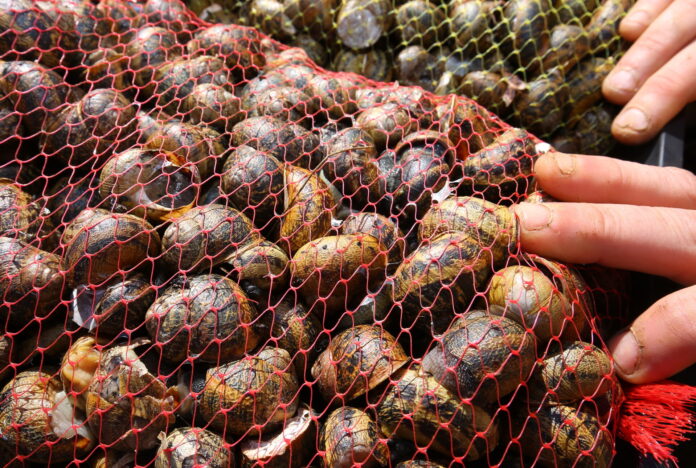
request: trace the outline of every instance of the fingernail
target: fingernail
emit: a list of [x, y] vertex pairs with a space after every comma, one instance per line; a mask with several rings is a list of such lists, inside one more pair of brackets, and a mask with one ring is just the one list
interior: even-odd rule
[[646, 11], [642, 10], [635, 10], [626, 15], [623, 21], [623, 23], [629, 27], [643, 27], [650, 22], [650, 17]]
[[640, 361], [641, 353], [641, 346], [634, 333], [630, 328], [614, 336], [608, 345], [613, 357], [616, 366], [624, 376], [631, 376], [637, 369]]
[[576, 168], [576, 160], [575, 155], [554, 152], [549, 154], [553, 159], [557, 167], [560, 174], [567, 176], [571, 175], [575, 172]]
[[552, 221], [553, 213], [549, 207], [543, 204], [523, 203], [515, 207], [515, 212], [519, 218], [521, 224], [524, 229], [528, 231], [539, 231], [548, 227]]
[[620, 128], [629, 130], [638, 133], [646, 131], [649, 127], [649, 120], [646, 114], [641, 110], [637, 108], [629, 108], [620, 113], [615, 120], [615, 125]]
[[620, 92], [633, 92], [637, 91], [638, 83], [634, 70], [629, 68], [623, 68], [616, 70], [608, 76], [606, 80], [607, 82], [606, 86]]

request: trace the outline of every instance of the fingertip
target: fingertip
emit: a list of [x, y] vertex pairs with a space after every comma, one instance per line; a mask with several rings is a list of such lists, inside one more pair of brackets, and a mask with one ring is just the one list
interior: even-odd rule
[[629, 67], [615, 67], [604, 80], [602, 83], [602, 93], [607, 99], [616, 104], [626, 104], [637, 92], [639, 88], [639, 79], [637, 71]]
[[652, 124], [652, 118], [647, 112], [640, 108], [636, 107], [628, 107], [623, 109], [613, 121], [611, 129], [613, 136], [619, 141], [625, 144], [634, 145], [643, 143], [649, 141], [656, 133]]
[[552, 180], [562, 177], [568, 177], [573, 175], [577, 169], [577, 162], [576, 155], [559, 152], [552, 150], [542, 155], [535, 161], [534, 168], [535, 175], [543, 187], [545, 181]]
[[619, 26], [619, 34], [627, 41], [633, 42], [647, 29], [653, 19], [650, 14], [643, 10], [635, 10], [628, 13], [620, 23]]
[[632, 329], [629, 328], [617, 334], [609, 341], [608, 346], [614, 361], [614, 366], [617, 373], [623, 379], [632, 383], [640, 383], [641, 375], [639, 374], [641, 359], [642, 347], [638, 341]]

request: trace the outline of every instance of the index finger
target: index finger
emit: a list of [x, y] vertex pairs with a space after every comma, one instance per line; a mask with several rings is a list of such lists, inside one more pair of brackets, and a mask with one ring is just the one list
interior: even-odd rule
[[639, 0], [629, 11], [619, 25], [619, 31], [622, 37], [631, 42], [635, 41], [673, 0]]

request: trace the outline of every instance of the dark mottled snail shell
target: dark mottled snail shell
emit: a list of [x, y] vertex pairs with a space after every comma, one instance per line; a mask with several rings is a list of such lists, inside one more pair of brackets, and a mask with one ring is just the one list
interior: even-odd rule
[[66, 279], [70, 287], [86, 284], [99, 284], [110, 278], [119, 271], [129, 271], [148, 262], [160, 253], [160, 237], [151, 225], [142, 219], [132, 215], [113, 213], [100, 209], [87, 209], [82, 212], [67, 226], [62, 240], [65, 245], [61, 264], [66, 273]]
[[185, 427], [176, 429], [162, 437], [162, 442], [154, 463], [154, 468], [183, 468], [198, 464], [203, 464], [211, 468], [227, 468], [235, 465], [234, 453], [222, 437], [208, 430], [196, 427]]
[[112, 445], [117, 450], [127, 451], [152, 449], [159, 445], [158, 434], [174, 423], [174, 410], [178, 403], [178, 393], [175, 387], [169, 388], [151, 372], [134, 350], [150, 344], [147, 339], [139, 339], [123, 345], [117, 345], [102, 351], [97, 369], [86, 394], [86, 410], [89, 425], [98, 437], [100, 444]]
[[596, 10], [599, 4], [599, 0], [556, 0], [554, 3], [559, 22], [565, 24], [574, 24], [582, 26], [589, 22], [593, 12]]
[[435, 42], [444, 40], [446, 34], [450, 31], [442, 32], [443, 24], [446, 19], [443, 7], [437, 6], [426, 0], [410, 0], [397, 8], [396, 13], [396, 27], [401, 37], [401, 44], [418, 44], [426, 48], [431, 46]]
[[549, 71], [556, 67], [558, 67], [565, 72], [569, 71], [591, 51], [590, 46], [590, 39], [586, 31], [581, 27], [576, 25], [560, 24], [553, 28], [550, 35], [547, 50], [541, 59], [541, 71]]
[[337, 399], [348, 401], [365, 394], [386, 380], [410, 360], [402, 347], [391, 334], [378, 326], [359, 325], [345, 330], [331, 339], [329, 346], [317, 359], [312, 368], [312, 376], [316, 379], [320, 393], [329, 403]]
[[561, 70], [557, 68], [546, 72], [543, 76], [528, 83], [525, 89], [515, 94], [514, 104], [515, 108], [515, 118], [531, 131], [535, 132], [540, 135], [550, 135], [557, 129], [558, 123], [562, 118], [562, 112], [569, 95], [572, 91]]
[[83, 82], [92, 89], [99, 88], [113, 89], [122, 92], [132, 91], [134, 84], [134, 74], [129, 65], [129, 58], [125, 56], [125, 45], [119, 45], [118, 47], [112, 48], [100, 48], [95, 50], [85, 57], [82, 64], [84, 68], [81, 73]]
[[566, 150], [555, 148], [560, 151], [574, 153], [603, 155], [608, 153], [615, 143], [611, 131], [612, 123], [614, 119], [613, 112], [607, 108], [603, 102], [585, 111], [571, 130], [577, 144], [578, 145], [576, 151]]
[[307, 128], [311, 128], [314, 120], [318, 112], [320, 103], [318, 97], [314, 96], [311, 97], [303, 91], [289, 86], [279, 86], [268, 88], [262, 91], [255, 99], [254, 107], [248, 110], [250, 116], [268, 116], [288, 122], [293, 122], [302, 125]]
[[[632, 0], [604, 0], [599, 7], [595, 10], [589, 23], [586, 28], [590, 37], [592, 50], [595, 50], [616, 41], [618, 36], [618, 29], [620, 21], [634, 3]], [[592, 0], [596, 3], [599, 0]]]
[[439, 131], [447, 136], [455, 149], [458, 159], [465, 160], [469, 155], [473, 154], [494, 141], [500, 132], [500, 126], [484, 108], [476, 105], [472, 100], [454, 96], [446, 103], [438, 105], [435, 109], [435, 116], [439, 124]]
[[277, 0], [252, 0], [249, 9], [249, 16], [252, 24], [264, 32], [278, 39], [286, 42], [297, 34], [297, 31], [289, 17], [286, 16], [282, 2]]
[[53, 20], [43, 11], [37, 8], [31, 0], [1, 0], [0, 5], [0, 53], [9, 60], [19, 58], [30, 60], [36, 59], [50, 68], [59, 65], [61, 57], [55, 49], [59, 40], [59, 31], [53, 25]]
[[253, 77], [265, 64], [265, 58], [261, 51], [260, 33], [253, 28], [223, 24], [217, 24], [199, 30], [187, 45], [187, 50], [190, 55], [205, 54], [224, 58], [226, 65], [234, 73], [247, 79]]
[[364, 131], [371, 136], [377, 148], [380, 150], [386, 147], [394, 147], [402, 138], [410, 133], [417, 128], [417, 123], [411, 115], [407, 107], [393, 102], [390, 102], [367, 109], [360, 113], [356, 120], [356, 126]]
[[266, 73], [250, 80], [242, 87], [240, 95], [242, 109], [253, 109], [256, 105], [258, 95], [266, 89], [271, 89], [278, 86], [287, 86], [288, 84], [284, 78], [277, 73]]
[[480, 1], [454, 0], [449, 7], [450, 30], [455, 40], [457, 46], [469, 52], [484, 51], [492, 45], [493, 38], [493, 34], [494, 15], [500, 6], [498, 2], [492, 1]]
[[356, 112], [357, 108], [355, 99], [355, 95], [358, 85], [353, 81], [346, 77], [332, 76], [317, 74], [308, 82], [308, 92], [320, 99], [322, 109], [329, 113], [331, 117], [338, 119]]
[[612, 58], [607, 59], [599, 57], [594, 57], [579, 64], [570, 74], [567, 79], [568, 95], [567, 100], [570, 107], [568, 115], [572, 120], [583, 114], [590, 108], [602, 99], [601, 86], [603, 81], [614, 67], [616, 61]]
[[161, 261], [170, 271], [207, 271], [211, 266], [221, 262], [233, 251], [258, 238], [251, 221], [244, 215], [236, 210], [219, 204], [212, 204], [193, 208], [182, 216], [173, 220], [166, 229], [162, 237], [162, 254]]
[[44, 371], [28, 370], [17, 374], [10, 382], [5, 385], [0, 394], [0, 419], [3, 436], [0, 443], [12, 453], [36, 463], [45, 464], [56, 462], [69, 462], [75, 457], [87, 456], [94, 442], [94, 436], [85, 426], [84, 416], [72, 406], [62, 389], [61, 380]]
[[547, 39], [550, 28], [551, 4], [550, 0], [511, 0], [505, 4], [503, 13], [510, 35], [513, 39], [513, 46], [519, 62], [523, 64], [531, 62]]
[[389, 451], [378, 425], [369, 414], [357, 408], [343, 406], [330, 413], [321, 430], [320, 437], [320, 447], [324, 451], [323, 464], [324, 468], [349, 468], [357, 465], [369, 468], [374, 468], [387, 465], [389, 461]]
[[[319, 66], [325, 66], [328, 62], [328, 52], [323, 44], [318, 41], [318, 40], [307, 34], [297, 34], [291, 43], [293, 46], [303, 49], [311, 60]], [[299, 19], [305, 15], [298, 15]], [[304, 0], [293, 0], [297, 2]]]
[[49, 213], [47, 209], [41, 207], [40, 203], [34, 200], [32, 196], [11, 180], [0, 178], [0, 235], [28, 242], [34, 241], [38, 235], [43, 236], [51, 226], [47, 217]]
[[365, 49], [375, 44], [389, 27], [391, 3], [387, 0], [370, 0], [366, 1], [356, 0], [343, 0], [335, 20], [338, 35], [344, 45], [351, 49], [358, 50]]
[[423, 46], [414, 45], [403, 49], [397, 56], [395, 62], [396, 76], [400, 84], [408, 86], [419, 86], [430, 92], [434, 91], [440, 76], [442, 65], [435, 56], [430, 53]]
[[376, 81], [390, 81], [392, 77], [392, 63], [391, 58], [387, 51], [381, 49], [373, 48], [362, 51], [356, 51], [348, 49], [343, 49], [338, 52], [334, 58], [332, 64], [332, 69], [338, 71], [354, 73]]
[[156, 293], [152, 286], [143, 275], [138, 274], [126, 279], [118, 279], [107, 286], [102, 297], [95, 307], [93, 317], [95, 324], [97, 337], [115, 337], [126, 331], [133, 331], [141, 327], [144, 322], [147, 310], [154, 301]]
[[147, 0], [143, 7], [143, 14], [146, 15], [148, 22], [153, 25], [163, 27], [175, 33], [180, 41], [184, 41], [190, 37], [190, 31], [194, 26], [190, 12], [183, 3], [175, 0]]
[[333, 27], [333, 15], [337, 2], [336, 0], [286, 0], [283, 2], [285, 15], [290, 19], [295, 27], [299, 29], [306, 29], [322, 37]]
[[263, 239], [248, 243], [234, 252], [225, 259], [224, 265], [229, 270], [231, 275], [238, 281], [249, 297], [262, 303], [268, 302], [273, 293], [281, 290], [287, 286], [289, 279], [288, 257], [284, 250], [275, 244], [267, 240]]
[[155, 84], [154, 82], [156, 70], [166, 63], [178, 58], [183, 52], [182, 46], [177, 42], [175, 34], [167, 29], [148, 25], [138, 30], [126, 47], [126, 55], [129, 61], [129, 67], [135, 74], [134, 84], [146, 95], [150, 96], [154, 91]]
[[254, 325], [258, 313], [237, 283], [227, 278], [217, 275], [192, 276], [181, 285], [173, 285], [163, 291], [147, 311], [146, 324], [148, 332], [154, 341], [162, 351], [164, 358], [172, 362], [180, 362], [191, 357], [207, 362], [225, 362], [239, 358], [255, 348], [260, 338]]
[[481, 248], [478, 238], [463, 232], [450, 232], [438, 236], [422, 245], [403, 261], [394, 275], [394, 286], [393, 299], [403, 310], [398, 326], [405, 328], [415, 327], [420, 330], [427, 330], [433, 333], [441, 333], [447, 328], [458, 310], [466, 309], [478, 288], [482, 287], [490, 272], [492, 260], [492, 253]]
[[479, 404], [493, 403], [515, 390], [526, 382], [536, 361], [536, 342], [531, 334], [515, 321], [504, 317], [481, 318], [477, 319], [468, 319], [464, 326], [446, 332], [423, 359], [422, 369], [431, 375], [453, 394], [463, 398], [473, 398]]
[[468, 232], [479, 239], [479, 244], [482, 248], [492, 250], [494, 261], [499, 264], [513, 251], [517, 242], [518, 229], [516, 219], [508, 207], [502, 206], [475, 197], [453, 197], [433, 205], [420, 222], [419, 231], [419, 237], [422, 242], [448, 231], [455, 231]]
[[[499, 437], [497, 425], [485, 411], [470, 403], [462, 401], [437, 382], [434, 378], [424, 373], [417, 367], [402, 369], [395, 374], [377, 406], [378, 422], [385, 437], [395, 437], [414, 441], [417, 446], [429, 449], [445, 457], [463, 456], [472, 461], [482, 457], [497, 446]], [[484, 438], [477, 436], [477, 434], [485, 434]], [[408, 419], [403, 416], [409, 414]]]
[[388, 271], [393, 272], [400, 263], [405, 254], [405, 236], [398, 226], [390, 219], [376, 213], [363, 212], [349, 215], [342, 223], [340, 229], [341, 234], [363, 234], [370, 235], [377, 239], [384, 247], [388, 253]]
[[187, 119], [191, 124], [201, 124], [210, 126], [221, 132], [231, 129], [234, 125], [242, 120], [246, 117], [246, 113], [241, 110], [242, 100], [223, 86], [211, 83], [196, 85], [186, 99], [184, 107], [190, 109]]
[[262, 429], [270, 430], [281, 425], [295, 414], [299, 405], [297, 395], [299, 384], [288, 352], [279, 348], [267, 348], [255, 355], [249, 355], [239, 360], [207, 370], [205, 386], [199, 396], [198, 404], [200, 413], [209, 424], [211, 428], [221, 432], [225, 430], [233, 435], [256, 434]]

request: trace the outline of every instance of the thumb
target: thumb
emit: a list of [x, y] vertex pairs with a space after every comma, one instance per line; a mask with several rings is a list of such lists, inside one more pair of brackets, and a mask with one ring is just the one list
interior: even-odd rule
[[629, 328], [612, 338], [608, 344], [613, 355], [617, 372], [623, 379], [636, 384], [657, 381], [671, 376], [696, 362], [696, 285], [668, 295], [659, 300], [638, 317]]

